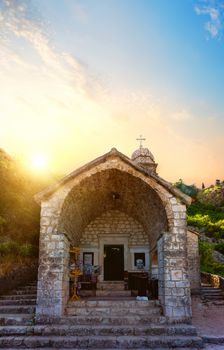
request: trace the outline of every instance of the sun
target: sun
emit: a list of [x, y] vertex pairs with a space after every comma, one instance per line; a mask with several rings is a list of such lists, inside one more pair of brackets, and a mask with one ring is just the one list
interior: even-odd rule
[[44, 154], [34, 154], [31, 158], [31, 164], [32, 168], [39, 171], [43, 171], [47, 169], [48, 165], [48, 157]]

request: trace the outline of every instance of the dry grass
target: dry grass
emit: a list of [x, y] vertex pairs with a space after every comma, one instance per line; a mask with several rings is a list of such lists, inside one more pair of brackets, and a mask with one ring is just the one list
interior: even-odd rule
[[24, 257], [12, 255], [6, 255], [8, 256], [1, 257], [0, 260], [0, 277], [2, 277], [6, 275], [15, 269], [18, 269], [18, 267], [26, 266], [30, 266], [36, 259], [29, 257]]

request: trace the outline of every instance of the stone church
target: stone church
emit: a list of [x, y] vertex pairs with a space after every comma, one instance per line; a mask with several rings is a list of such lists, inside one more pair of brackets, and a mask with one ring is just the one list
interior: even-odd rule
[[132, 154], [131, 159], [114, 148], [109, 152], [74, 171], [52, 186], [37, 194], [34, 198], [41, 206], [40, 252], [39, 261], [37, 307], [36, 312], [37, 319], [53, 319], [62, 317], [69, 298], [69, 279], [70, 247], [80, 247], [81, 259], [91, 259], [91, 264], [99, 267], [98, 282], [103, 283], [107, 281], [115, 283], [124, 279], [124, 273], [131, 274], [139, 269], [139, 261], [141, 270], [147, 272], [150, 279], [158, 279], [158, 298], [163, 309], [163, 313], [171, 323], [178, 321], [183, 322], [191, 320], [191, 292], [198, 291], [199, 282], [198, 235], [194, 232], [187, 230], [186, 219], [186, 208], [191, 202], [191, 198], [184, 194], [170, 183], [161, 178], [157, 173], [157, 165], [151, 152], [146, 148], [141, 147]]

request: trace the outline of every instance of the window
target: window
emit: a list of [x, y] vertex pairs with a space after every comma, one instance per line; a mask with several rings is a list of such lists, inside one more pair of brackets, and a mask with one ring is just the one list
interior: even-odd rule
[[92, 252], [83, 252], [83, 265], [94, 265], [94, 253]]
[[137, 260], [142, 260], [143, 266], [145, 266], [145, 253], [134, 253], [134, 265], [137, 266]]

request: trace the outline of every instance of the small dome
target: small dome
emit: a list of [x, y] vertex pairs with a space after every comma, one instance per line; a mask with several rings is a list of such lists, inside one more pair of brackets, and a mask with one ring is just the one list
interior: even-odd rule
[[141, 160], [140, 162], [142, 162], [144, 158], [144, 163], [154, 163], [154, 157], [151, 152], [150, 152], [148, 148], [144, 148], [142, 147], [133, 152], [132, 157], [131, 156], [132, 161], [136, 161]]
[[147, 147], [145, 148], [141, 147], [135, 151], [134, 152], [132, 155], [131, 160], [137, 165], [145, 169], [148, 173], [152, 173], [156, 174], [156, 171], [157, 165], [155, 162], [154, 157]]

